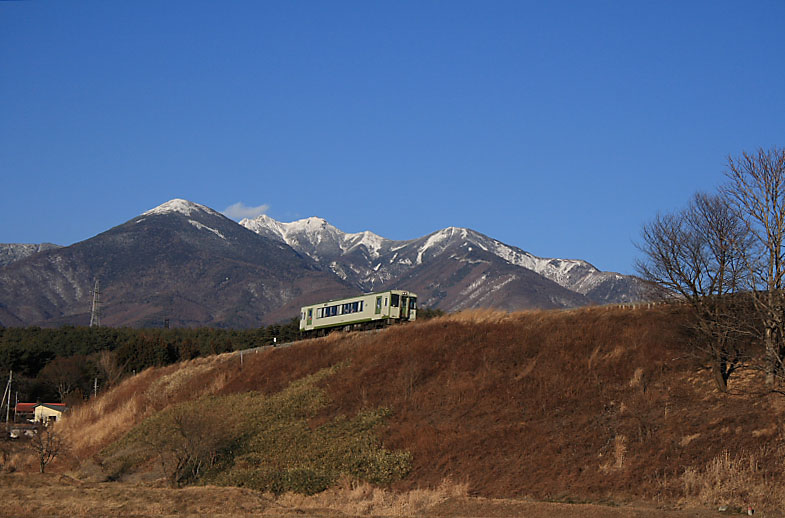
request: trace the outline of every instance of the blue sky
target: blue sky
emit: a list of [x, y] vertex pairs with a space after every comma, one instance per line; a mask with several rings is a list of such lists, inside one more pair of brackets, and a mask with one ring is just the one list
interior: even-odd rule
[[469, 227], [540, 256], [587, 259], [601, 269], [632, 273], [640, 227], [659, 212], [680, 208], [696, 190], [713, 190], [721, 183], [728, 155], [785, 145], [785, 1], [644, 2], [408, 1], [393, 2], [255, 1], [23, 1], [0, 1], [0, 242], [51, 242], [66, 245], [88, 238], [175, 197], [185, 198], [222, 211], [235, 204], [266, 209], [268, 216], [284, 221], [319, 215], [346, 232], [369, 230], [392, 239], [413, 239], [448, 226]]

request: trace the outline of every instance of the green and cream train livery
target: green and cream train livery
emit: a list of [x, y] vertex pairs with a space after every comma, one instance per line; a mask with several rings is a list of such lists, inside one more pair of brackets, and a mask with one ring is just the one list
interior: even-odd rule
[[302, 307], [300, 318], [300, 331], [304, 332], [319, 331], [328, 331], [335, 328], [352, 329], [369, 329], [397, 322], [415, 321], [417, 312], [417, 294], [402, 290], [389, 290], [382, 292], [365, 294], [354, 297], [329, 301]]

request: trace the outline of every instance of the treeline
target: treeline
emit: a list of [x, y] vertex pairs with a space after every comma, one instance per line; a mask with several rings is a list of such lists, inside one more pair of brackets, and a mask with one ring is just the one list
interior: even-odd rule
[[13, 395], [21, 401], [33, 402], [37, 401], [77, 403], [96, 390], [101, 390], [116, 383], [125, 376], [152, 366], [165, 365], [202, 356], [292, 341], [299, 338], [299, 321], [295, 318], [286, 323], [248, 330], [205, 328], [148, 329], [64, 326], [59, 328], [0, 328], [0, 375], [8, 376], [10, 371], [14, 372]]

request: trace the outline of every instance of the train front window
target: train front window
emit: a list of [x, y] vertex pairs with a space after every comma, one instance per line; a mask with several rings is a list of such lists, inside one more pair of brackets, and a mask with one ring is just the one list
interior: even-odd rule
[[411, 297], [409, 300], [409, 309], [415, 309], [417, 308], [416, 303], [417, 300], [416, 297]]
[[390, 298], [390, 305], [393, 307], [399, 307], [399, 295], [395, 294], [392, 294]]

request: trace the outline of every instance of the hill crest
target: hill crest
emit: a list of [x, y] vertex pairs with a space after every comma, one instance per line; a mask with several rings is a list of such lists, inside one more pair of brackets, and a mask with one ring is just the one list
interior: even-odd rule
[[[725, 453], [741, 460], [746, 451], [768, 467], [764, 472], [749, 474], [749, 491], [765, 490], [765, 480], [776, 480], [782, 469], [774, 452], [785, 445], [771, 426], [783, 413], [776, 400], [743, 395], [745, 378], [733, 380], [742, 395], [734, 397], [716, 392], [710, 378], [689, 354], [688, 340], [679, 324], [682, 316], [678, 307], [663, 306], [647, 310], [592, 308], [560, 312], [535, 311], [511, 314], [478, 310], [388, 329], [380, 333], [343, 333], [244, 356], [228, 354], [145, 371], [76, 411], [63, 422], [78, 458], [88, 459], [125, 434], [134, 424], [173, 405], [207, 396], [218, 398], [240, 393], [279, 394], [296, 381], [341, 365], [339, 374], [324, 376], [319, 384], [330, 402], [308, 421], [313, 429], [336, 418], [348, 422], [370, 408], [388, 408], [392, 412], [378, 435], [386, 450], [410, 452], [411, 466], [407, 476], [393, 486], [399, 489], [434, 487], [448, 477], [467, 484], [472, 495], [491, 497], [518, 497], [631, 500], [693, 498], [685, 473], [699, 480]], [[761, 502], [780, 492], [756, 494]], [[276, 465], [273, 458], [264, 460], [265, 465]]]

